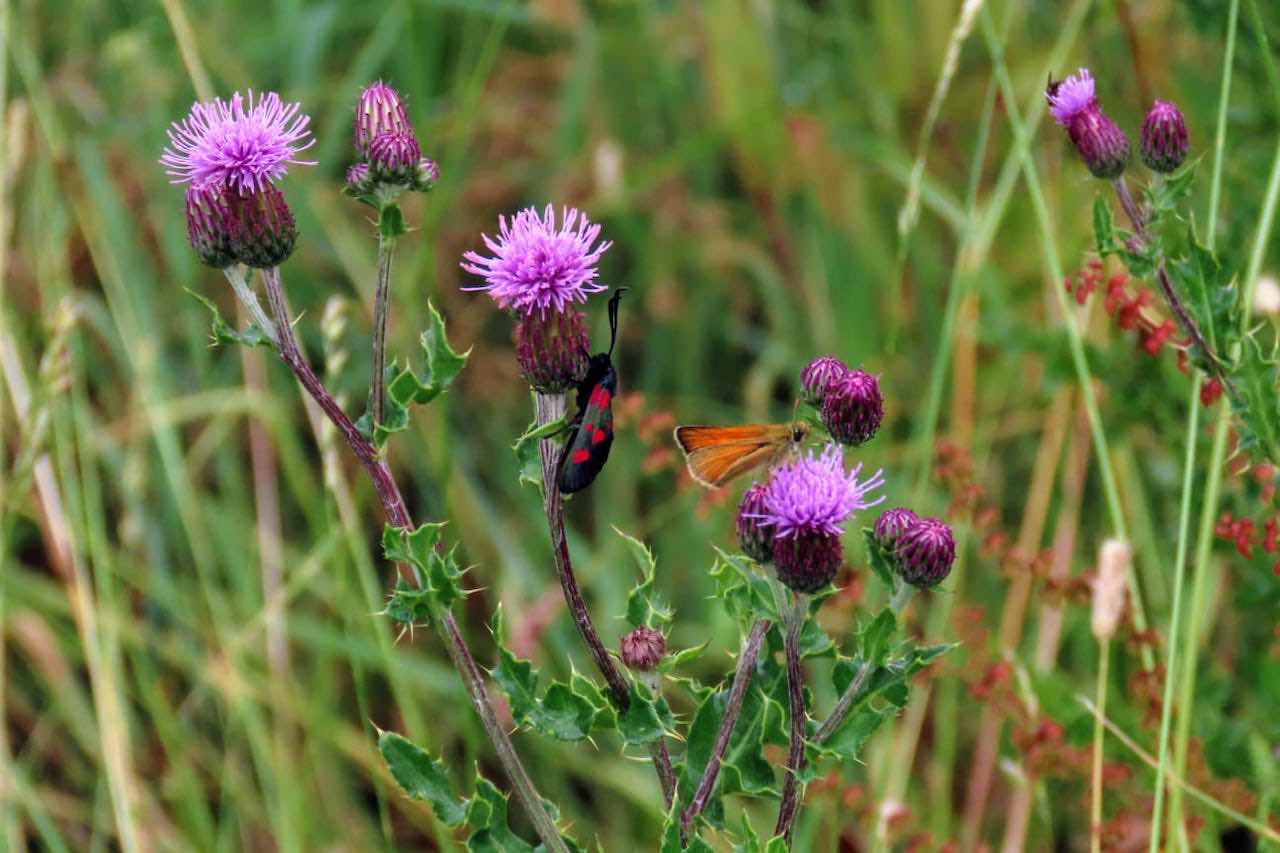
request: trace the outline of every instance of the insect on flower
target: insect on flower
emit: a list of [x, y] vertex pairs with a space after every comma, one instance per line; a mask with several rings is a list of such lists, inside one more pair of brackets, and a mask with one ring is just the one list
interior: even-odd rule
[[803, 421], [780, 424], [752, 424], [736, 426], [710, 426], [700, 425], [678, 426], [673, 434], [684, 455], [689, 474], [699, 483], [709, 488], [721, 488], [736, 477], [766, 465], [771, 467], [794, 453], [808, 436], [811, 427]]
[[620, 299], [626, 288], [616, 288], [608, 304], [611, 338], [609, 350], [590, 357], [586, 374], [577, 387], [578, 412], [573, 420], [560, 464], [559, 486], [562, 493], [571, 494], [582, 490], [592, 483], [607, 461], [614, 435], [613, 425], [612, 402], [617, 390], [617, 374], [611, 359], [617, 336], [617, 316]]

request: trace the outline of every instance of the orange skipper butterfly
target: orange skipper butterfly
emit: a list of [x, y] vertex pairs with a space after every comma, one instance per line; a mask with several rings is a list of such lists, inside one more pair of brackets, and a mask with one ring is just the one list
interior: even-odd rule
[[783, 424], [752, 424], [736, 426], [680, 426], [675, 429], [675, 439], [684, 454], [689, 473], [699, 483], [710, 488], [720, 488], [738, 476], [764, 466], [772, 466], [799, 447], [809, 434], [810, 426], [802, 421]]

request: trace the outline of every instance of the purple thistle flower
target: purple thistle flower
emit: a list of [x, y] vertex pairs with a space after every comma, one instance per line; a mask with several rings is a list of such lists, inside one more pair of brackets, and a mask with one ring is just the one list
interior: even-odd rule
[[832, 437], [842, 444], [857, 447], [869, 441], [878, 430], [884, 415], [883, 399], [877, 378], [860, 369], [848, 371], [845, 375], [828, 383], [821, 409], [822, 422]]
[[517, 361], [524, 376], [534, 390], [546, 394], [562, 393], [576, 386], [587, 373], [589, 356], [589, 341], [582, 314], [572, 307], [562, 312], [524, 314], [514, 327], [513, 334]]
[[620, 642], [621, 658], [627, 667], [634, 670], [646, 671], [654, 669], [666, 654], [666, 643], [661, 631], [642, 626], [623, 636]]
[[1045, 94], [1054, 120], [1066, 129], [1071, 140], [1092, 174], [1097, 178], [1112, 179], [1120, 176], [1127, 165], [1130, 154], [1129, 140], [1119, 126], [1103, 112], [1097, 100], [1095, 82], [1088, 70], [1081, 67], [1077, 74], [1060, 81], [1050, 81]]
[[738, 540], [743, 552], [758, 562], [765, 563], [772, 561], [775, 532], [773, 527], [763, 524], [764, 501], [767, 490], [766, 484], [756, 482], [746, 490], [740, 504], [737, 518], [736, 529]]
[[195, 103], [186, 119], [173, 123], [168, 131], [170, 146], [163, 152], [160, 162], [175, 183], [189, 183], [200, 188], [223, 185], [242, 195], [261, 190], [285, 175], [290, 164], [314, 166], [314, 161], [298, 160], [297, 155], [314, 143], [308, 129], [310, 117], [300, 111], [300, 103], [284, 104], [276, 93], [270, 92], [256, 99], [251, 89], [246, 100], [238, 91], [227, 101], [216, 98], [210, 103]]
[[392, 131], [377, 135], [369, 145], [367, 159], [371, 175], [375, 181], [396, 184], [407, 184], [412, 180], [418, 169], [421, 154], [417, 140], [411, 131]]
[[205, 190], [191, 185], [186, 192], [186, 214], [189, 242], [202, 262], [214, 268], [224, 269], [237, 262], [232, 246], [236, 225], [226, 198], [225, 188], [216, 186]]
[[873, 501], [866, 501], [867, 495], [885, 483], [882, 472], [878, 471], [864, 482], [857, 479], [863, 465], [858, 465], [847, 475], [844, 470], [842, 453], [837, 445], [829, 444], [818, 457], [811, 452], [797, 461], [778, 467], [769, 482], [760, 515], [762, 524], [773, 527], [776, 539], [784, 539], [803, 533], [823, 533], [829, 536], [840, 536], [843, 532], [843, 523], [853, 512], [875, 506], [884, 500], [883, 496]]
[[576, 209], [563, 208], [561, 224], [557, 229], [554, 209], [548, 204], [541, 217], [533, 207], [522, 210], [510, 219], [500, 217], [500, 231], [497, 239], [481, 235], [493, 257], [485, 257], [474, 251], [466, 252], [461, 267], [466, 271], [485, 278], [485, 285], [461, 288], [466, 291], [487, 291], [499, 306], [527, 314], [536, 309], [543, 313], [550, 309], [558, 313], [574, 302], [585, 302], [589, 294], [604, 291], [606, 287], [596, 282], [598, 260], [612, 244], [608, 241], [596, 244], [600, 229]]
[[801, 374], [801, 386], [806, 399], [813, 404], [820, 407], [830, 385], [842, 378], [851, 371], [844, 362], [833, 356], [819, 356], [806, 365]]
[[906, 508], [891, 508], [881, 513], [874, 526], [873, 533], [878, 544], [887, 552], [892, 553], [903, 534], [913, 525], [920, 521], [919, 517], [911, 510]]
[[956, 556], [955, 541], [951, 528], [936, 517], [918, 520], [900, 535], [894, 554], [894, 561], [900, 576], [905, 582], [922, 589], [930, 588], [938, 584], [950, 574]]
[[369, 85], [361, 92], [355, 110], [353, 137], [357, 153], [362, 158], [369, 157], [371, 145], [378, 136], [387, 133], [406, 133], [413, 137], [413, 130], [401, 97], [395, 89], [381, 81]]
[[1185, 160], [1189, 147], [1189, 135], [1183, 114], [1174, 103], [1156, 100], [1146, 116], [1142, 127], [1141, 138], [1141, 155], [1145, 164], [1154, 171], [1162, 173], [1173, 173]]

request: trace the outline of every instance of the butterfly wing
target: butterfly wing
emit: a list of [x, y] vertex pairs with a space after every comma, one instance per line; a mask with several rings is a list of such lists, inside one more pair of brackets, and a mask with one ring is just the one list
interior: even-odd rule
[[592, 388], [581, 410], [580, 424], [569, 436], [560, 464], [559, 485], [562, 493], [571, 494], [579, 491], [591, 484], [607, 461], [614, 436], [612, 409], [612, 402], [616, 389], [617, 379], [616, 374], [611, 368]]
[[702, 485], [712, 488], [722, 487], [736, 477], [772, 462], [792, 441], [793, 427], [788, 424], [756, 424], [729, 427], [709, 426], [678, 426], [674, 435], [685, 456], [686, 463], [691, 476]]

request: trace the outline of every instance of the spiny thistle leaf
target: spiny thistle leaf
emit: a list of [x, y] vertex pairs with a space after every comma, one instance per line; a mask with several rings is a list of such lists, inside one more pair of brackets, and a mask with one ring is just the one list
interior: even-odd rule
[[540, 490], [542, 486], [542, 463], [540, 449], [542, 440], [553, 438], [566, 430], [571, 420], [571, 415], [567, 413], [559, 419], [539, 426], [536, 422], [531, 423], [524, 433], [517, 439], [512, 448], [518, 463], [520, 485], [531, 485]]
[[210, 335], [212, 344], [238, 344], [251, 347], [260, 346], [271, 347], [272, 343], [264, 331], [256, 324], [250, 323], [243, 332], [239, 331], [224, 320], [217, 305], [203, 296], [186, 288], [186, 292], [207, 308], [211, 314], [211, 330]]
[[761, 573], [755, 571], [753, 562], [745, 556], [727, 553], [717, 548], [717, 559], [709, 573], [716, 586], [716, 598], [722, 602], [728, 614], [736, 619], [744, 630], [758, 619], [763, 618], [775, 623], [779, 621], [776, 601], [769, 583]]
[[466, 802], [456, 796], [450, 784], [445, 766], [427, 752], [400, 735], [392, 732], [384, 731], [379, 734], [379, 750], [395, 780], [410, 798], [429, 802], [437, 817], [448, 826], [455, 827], [463, 823], [467, 816]]
[[675, 731], [675, 723], [674, 716], [665, 698], [655, 695], [644, 685], [633, 682], [630, 702], [627, 709], [617, 716], [618, 730], [626, 746], [646, 745], [664, 735]]
[[1237, 417], [1238, 450], [1248, 454], [1256, 461], [1280, 461], [1280, 395], [1277, 391], [1277, 384], [1280, 380], [1280, 362], [1275, 355], [1264, 355], [1260, 345], [1252, 334], [1243, 338], [1241, 355], [1233, 375], [1240, 397], [1232, 400], [1233, 410]]
[[411, 531], [389, 525], [384, 526], [382, 545], [387, 559], [413, 565], [422, 583], [421, 587], [413, 587], [402, 581], [398, 582], [386, 611], [391, 618], [407, 624], [417, 624], [436, 607], [446, 609], [463, 595], [460, 580], [462, 573], [457, 566], [453, 551], [442, 554], [437, 547], [444, 523], [427, 523]]
[[652, 552], [643, 542], [627, 534], [615, 527], [614, 531], [624, 540], [641, 573], [641, 581], [628, 593], [627, 600], [626, 620], [634, 627], [645, 627], [659, 630], [671, 623], [673, 619], [673, 613], [670, 607], [659, 598], [655, 590], [656, 565]]

